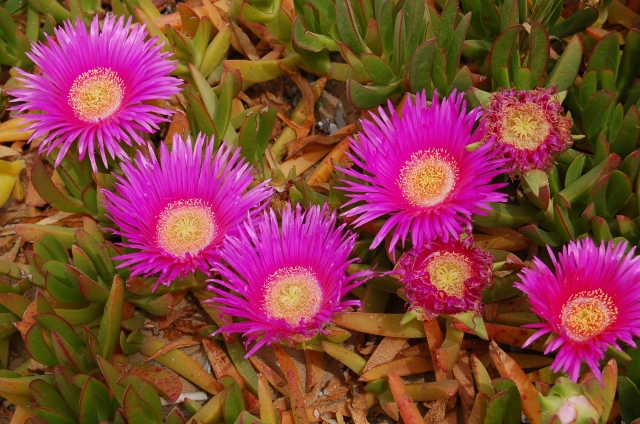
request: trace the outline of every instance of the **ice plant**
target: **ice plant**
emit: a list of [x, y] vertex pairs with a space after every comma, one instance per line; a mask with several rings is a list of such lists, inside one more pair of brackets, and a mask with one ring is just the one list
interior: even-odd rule
[[67, 20], [63, 27], [55, 29], [55, 38], [46, 36], [48, 44], [34, 43], [29, 58], [40, 68], [40, 74], [32, 74], [19, 70], [17, 80], [21, 82], [21, 87], [12, 91], [14, 106], [30, 124], [28, 129], [34, 130], [30, 140], [45, 136], [40, 148], [48, 153], [60, 146], [56, 166], [77, 139], [80, 160], [88, 153], [93, 169], [97, 170], [95, 155], [98, 151], [106, 167], [107, 155], [124, 159], [126, 155], [121, 143], [132, 145], [132, 140], [141, 145], [146, 144], [138, 132], [153, 132], [171, 111], [145, 103], [150, 100], [166, 99], [179, 91], [180, 79], [167, 76], [176, 68], [176, 63], [167, 59], [169, 53], [162, 52], [156, 36], [145, 41], [147, 33], [142, 25], [131, 26], [133, 20], [111, 15], [106, 17], [100, 31], [98, 15], [93, 19], [89, 32], [79, 18], [74, 24]]
[[590, 239], [569, 243], [556, 258], [549, 248], [555, 272], [537, 258], [533, 259], [534, 269], [524, 269], [521, 278], [522, 282], [515, 285], [528, 295], [532, 311], [543, 319], [542, 323], [530, 324], [526, 326], [539, 329], [525, 344], [525, 346], [545, 334], [552, 333], [552, 339], [546, 349], [545, 354], [558, 349], [552, 370], [568, 372], [571, 379], [576, 382], [580, 374], [581, 362], [584, 360], [596, 376], [601, 379], [598, 361], [603, 358], [607, 345], [619, 349], [618, 340], [634, 346], [633, 337], [640, 336], [640, 292], [637, 285], [640, 280], [640, 258], [633, 256], [635, 248], [625, 254], [628, 245], [626, 241], [614, 246], [612, 242], [598, 246]]
[[219, 260], [219, 250], [225, 236], [237, 234], [237, 225], [249, 215], [254, 216], [263, 209], [271, 193], [265, 182], [247, 191], [253, 181], [250, 165], [240, 158], [240, 149], [224, 145], [215, 153], [213, 141], [199, 135], [194, 145], [189, 137], [185, 142], [177, 134], [173, 139], [172, 152], [162, 143], [159, 163], [153, 151], [148, 158], [141, 154], [132, 162], [123, 162], [122, 167], [124, 177], [118, 177], [115, 193], [103, 190], [108, 215], [119, 228], [112, 231], [124, 238], [122, 245], [135, 250], [113, 259], [123, 261], [120, 266], [129, 266], [132, 274], [148, 276], [159, 274], [158, 282], [166, 284], [195, 270], [206, 272]]
[[360, 302], [356, 300], [341, 300], [347, 293], [362, 282], [357, 280], [358, 274], [346, 276], [347, 266], [353, 262], [348, 257], [356, 242], [356, 235], [346, 230], [344, 225], [336, 227], [336, 213], [329, 213], [327, 208], [315, 206], [305, 213], [299, 206], [294, 210], [288, 205], [282, 210], [282, 221], [280, 226], [273, 209], [259, 220], [248, 219], [238, 237], [228, 237], [222, 250], [225, 263], [213, 269], [219, 273], [221, 278], [214, 279], [211, 288], [218, 296], [210, 300], [218, 305], [219, 312], [240, 318], [240, 322], [231, 323], [220, 330], [226, 333], [243, 333], [247, 344], [256, 341], [247, 354], [252, 355], [262, 346], [284, 341], [301, 342], [317, 334], [336, 312], [342, 311], [349, 306], [359, 306]]
[[497, 146], [500, 155], [508, 159], [506, 166], [512, 176], [518, 171], [522, 173], [532, 169], [549, 170], [556, 156], [571, 145], [571, 120], [562, 115], [563, 108], [555, 97], [556, 89], [553, 87], [548, 89], [540, 88], [530, 91], [512, 89], [505, 90], [501, 93], [493, 93], [489, 100], [483, 119], [487, 129], [487, 136], [496, 136]]
[[492, 271], [492, 258], [491, 254], [475, 247], [473, 237], [469, 236], [462, 240], [433, 241], [418, 249], [413, 249], [402, 256], [398, 263], [394, 272], [399, 276], [407, 296], [409, 309], [423, 314], [426, 320], [434, 318], [440, 313], [453, 314], [472, 310], [477, 312], [481, 306], [480, 301], [482, 290], [488, 286], [491, 281]]
[[483, 140], [485, 135], [484, 129], [473, 129], [481, 112], [478, 108], [468, 113], [462, 94], [453, 94], [440, 102], [436, 94], [428, 107], [425, 93], [416, 95], [415, 104], [407, 100], [400, 118], [390, 105], [390, 117], [379, 107], [380, 117], [372, 116], [373, 121], [363, 121], [363, 130], [352, 144], [352, 159], [358, 168], [342, 169], [345, 174], [358, 180], [345, 180], [342, 188], [351, 199], [345, 205], [354, 207], [344, 212], [344, 216], [358, 216], [353, 223], [358, 226], [389, 214], [389, 216], [372, 243], [372, 248], [378, 246], [389, 233], [393, 233], [389, 248], [393, 248], [399, 240], [405, 241], [410, 232], [414, 247], [440, 235], [444, 241], [463, 232], [470, 224], [472, 214], [488, 209], [487, 202], [505, 202], [506, 195], [495, 191], [503, 185], [491, 183], [492, 178], [499, 174], [503, 161], [495, 159], [492, 144], [488, 143], [475, 149], [467, 147]]

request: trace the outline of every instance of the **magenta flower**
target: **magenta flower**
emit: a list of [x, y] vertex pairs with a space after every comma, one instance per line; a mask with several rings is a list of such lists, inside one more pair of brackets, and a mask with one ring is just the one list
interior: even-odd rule
[[526, 326], [540, 329], [525, 343], [525, 347], [544, 334], [553, 333], [552, 340], [547, 346], [545, 354], [557, 349], [558, 353], [551, 367], [554, 371], [568, 372], [573, 382], [578, 380], [582, 359], [586, 362], [596, 376], [601, 379], [598, 361], [603, 358], [608, 344], [619, 349], [618, 340], [634, 346], [633, 337], [640, 336], [640, 291], [637, 286], [640, 279], [640, 258], [634, 256], [635, 247], [625, 254], [628, 245], [626, 241], [614, 246], [612, 242], [598, 246], [590, 239], [569, 243], [556, 258], [550, 248], [548, 248], [555, 270], [551, 271], [540, 259], [534, 258], [534, 269], [524, 269], [521, 278], [522, 282], [514, 285], [528, 295], [532, 309], [544, 322]]
[[255, 342], [248, 355], [253, 353], [263, 346], [285, 341], [301, 342], [317, 334], [334, 314], [350, 306], [359, 307], [360, 302], [356, 300], [341, 300], [347, 293], [363, 282], [357, 280], [362, 274], [346, 275], [347, 267], [355, 260], [347, 260], [356, 240], [356, 235], [345, 230], [345, 224], [337, 227], [335, 213], [329, 214], [327, 208], [314, 206], [307, 212], [302, 212], [299, 206], [294, 210], [288, 205], [282, 210], [282, 222], [280, 227], [273, 209], [258, 221], [247, 220], [239, 236], [227, 238], [222, 253], [226, 263], [214, 268], [222, 278], [211, 280], [217, 284], [210, 287], [218, 296], [210, 300], [218, 305], [218, 311], [243, 320], [223, 327], [220, 331], [227, 333], [243, 333], [248, 343]]
[[413, 249], [402, 256], [396, 266], [394, 273], [400, 277], [399, 281], [404, 284], [405, 293], [408, 299], [409, 309], [422, 313], [427, 320], [434, 318], [439, 314], [455, 314], [472, 310], [479, 312], [481, 306], [480, 301], [482, 291], [491, 283], [493, 260], [492, 255], [475, 246], [473, 237], [469, 236], [463, 240], [435, 241], [431, 242], [419, 249]]
[[148, 276], [159, 274], [158, 283], [168, 284], [177, 277], [182, 277], [195, 270], [206, 272], [219, 260], [220, 247], [226, 235], [237, 234], [237, 225], [249, 215], [254, 217], [264, 208], [272, 192], [264, 183], [247, 191], [253, 180], [250, 165], [240, 158], [240, 150], [223, 144], [214, 155], [214, 143], [200, 135], [193, 146], [190, 137], [185, 142], [177, 134], [173, 140], [173, 147], [171, 153], [163, 143], [160, 149], [160, 164], [152, 152], [149, 160], [140, 153], [133, 163], [125, 162], [121, 165], [125, 177], [118, 177], [115, 193], [103, 190], [108, 216], [120, 228], [112, 232], [123, 237], [121, 245], [136, 250], [113, 259], [123, 261], [118, 267], [129, 266], [132, 274]]
[[529, 170], [536, 169], [547, 171], [551, 168], [556, 156], [570, 146], [572, 142], [571, 131], [572, 121], [561, 114], [563, 109], [560, 103], [555, 99], [556, 87], [548, 89], [539, 88], [529, 91], [505, 90], [501, 93], [493, 93], [489, 100], [483, 119], [486, 126], [488, 136], [496, 136], [496, 145], [500, 156], [509, 160], [505, 166], [509, 171], [511, 176], [515, 176], [516, 171], [523, 173]]
[[345, 212], [344, 216], [358, 216], [353, 225], [358, 226], [384, 216], [389, 216], [372, 243], [372, 248], [378, 246], [388, 234], [393, 232], [389, 249], [393, 248], [399, 240], [405, 241], [410, 232], [414, 247], [440, 235], [445, 243], [450, 236], [456, 237], [471, 225], [471, 214], [482, 214], [490, 202], [504, 202], [507, 195], [495, 191], [505, 184], [491, 184], [492, 178], [501, 173], [500, 169], [504, 161], [495, 159], [491, 142], [469, 151], [468, 146], [481, 142], [485, 137], [484, 129], [473, 130], [481, 111], [477, 109], [467, 113], [463, 93], [446, 98], [440, 103], [435, 93], [431, 105], [427, 106], [426, 93], [416, 95], [415, 106], [409, 99], [402, 110], [402, 118], [398, 117], [390, 103], [391, 117], [380, 108], [380, 118], [372, 115], [374, 122], [362, 121], [363, 129], [358, 140], [352, 140], [353, 154], [349, 155], [355, 163], [356, 168], [340, 169], [347, 175], [361, 181], [345, 180], [342, 188], [351, 199], [344, 206], [356, 205]]
[[88, 33], [83, 21], [77, 20], [75, 26], [67, 20], [62, 28], [55, 29], [55, 38], [47, 37], [48, 45], [38, 43], [32, 45], [32, 52], [26, 54], [40, 69], [41, 75], [30, 74], [18, 69], [18, 79], [23, 87], [12, 91], [14, 106], [30, 124], [28, 129], [35, 131], [30, 139], [46, 136], [39, 149], [48, 153], [60, 145], [56, 166], [60, 163], [68, 149], [77, 140], [80, 160], [88, 153], [93, 169], [97, 170], [95, 155], [98, 151], [107, 167], [107, 152], [112, 159], [116, 156], [124, 160], [127, 156], [120, 143], [131, 145], [131, 139], [140, 145], [146, 144], [138, 132], [152, 132], [159, 128], [157, 123], [168, 120], [162, 115], [170, 115], [174, 112], [144, 103], [150, 100], [166, 99], [179, 92], [180, 79], [167, 76], [176, 68], [176, 63], [166, 59], [171, 54], [162, 52], [156, 36], [146, 41], [147, 33], [142, 25], [130, 29], [133, 20], [111, 15], [104, 19], [102, 31], [99, 30], [99, 18], [95, 17]]

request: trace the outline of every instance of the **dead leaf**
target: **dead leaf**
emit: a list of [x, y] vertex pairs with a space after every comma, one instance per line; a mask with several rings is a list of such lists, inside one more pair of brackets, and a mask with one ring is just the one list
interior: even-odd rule
[[392, 361], [405, 345], [408, 339], [403, 338], [385, 337], [378, 345], [378, 346], [364, 367], [363, 372], [365, 372], [379, 365]]
[[157, 351], [150, 356], [143, 360], [142, 363], [145, 363], [155, 359], [163, 354], [173, 350], [188, 347], [195, 346], [200, 344], [199, 338], [192, 337], [185, 339], [176, 341], [168, 344], [162, 347]]
[[469, 356], [466, 350], [460, 350], [457, 361], [453, 368], [453, 374], [459, 384], [458, 391], [462, 407], [464, 422], [468, 422], [473, 408], [475, 393], [469, 360]]
[[249, 360], [253, 366], [257, 369], [259, 373], [262, 373], [270, 384], [284, 396], [288, 396], [289, 393], [286, 382], [272, 369], [267, 365], [256, 357], [252, 355]]
[[297, 85], [301, 92], [305, 101], [307, 117], [302, 125], [298, 126], [292, 123], [287, 123], [296, 133], [297, 138], [301, 138], [306, 136], [312, 128], [314, 121], [314, 109], [315, 101], [313, 92], [309, 83], [306, 78], [303, 77], [299, 74], [291, 70], [279, 61], [278, 62], [279, 66], [294, 82]]
[[239, 373], [231, 361], [221, 347], [206, 338], [202, 340], [204, 348], [215, 376], [217, 380], [226, 375], [233, 377], [238, 384], [242, 383], [241, 389], [244, 384], [244, 380]]
[[192, 316], [198, 309], [197, 305], [191, 304], [181, 309], [175, 309], [167, 315], [155, 318], [156, 325], [158, 330], [162, 330], [169, 327], [174, 323], [179, 320], [183, 318]]
[[325, 354], [326, 353], [312, 350], [305, 350], [306, 372], [307, 370], [306, 379], [306, 391], [308, 392], [321, 381], [324, 372], [325, 364]]
[[285, 145], [286, 151], [285, 159], [288, 159], [297, 155], [309, 152], [321, 150], [326, 150], [326, 146], [331, 146], [341, 141], [344, 137], [344, 135], [330, 135], [318, 134], [292, 140]]

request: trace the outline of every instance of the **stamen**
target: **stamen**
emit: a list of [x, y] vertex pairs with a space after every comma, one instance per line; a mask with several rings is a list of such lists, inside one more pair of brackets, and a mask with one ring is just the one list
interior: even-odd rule
[[301, 319], [307, 320], [313, 317], [319, 311], [323, 297], [320, 285], [315, 275], [310, 269], [296, 266], [280, 269], [270, 276], [265, 285], [264, 308], [266, 313], [273, 318], [281, 318], [293, 326], [298, 325]]
[[600, 289], [589, 291], [584, 291], [573, 295], [562, 308], [561, 319], [561, 324], [567, 336], [574, 341], [579, 342], [585, 342], [600, 334], [616, 321], [618, 310], [611, 298]]
[[430, 277], [430, 281], [438, 290], [442, 290], [449, 296], [460, 298], [464, 297], [465, 289], [465, 282], [473, 276], [473, 270], [469, 259], [465, 256], [457, 253], [449, 252], [442, 252], [430, 259], [426, 267]]
[[171, 203], [161, 212], [157, 224], [157, 241], [164, 250], [173, 255], [184, 259], [187, 254], [195, 255], [210, 244], [217, 232], [214, 216], [209, 205], [199, 199], [189, 199]]
[[105, 68], [99, 67], [85, 72], [76, 78], [68, 94], [68, 103], [72, 107], [77, 118], [81, 119], [82, 121], [95, 123], [112, 116], [120, 107], [124, 94], [124, 83], [117, 73], [109, 68]]
[[544, 142], [551, 131], [551, 126], [545, 117], [545, 114], [540, 105], [528, 102], [506, 109], [501, 123], [502, 135], [502, 141], [507, 144], [511, 145], [520, 150], [534, 150]]
[[427, 207], [441, 203], [455, 187], [458, 175], [458, 169], [454, 161], [447, 157], [445, 152], [439, 149], [430, 149], [428, 150], [421, 150], [413, 154], [410, 159], [401, 170], [397, 182], [405, 199], [413, 205]]

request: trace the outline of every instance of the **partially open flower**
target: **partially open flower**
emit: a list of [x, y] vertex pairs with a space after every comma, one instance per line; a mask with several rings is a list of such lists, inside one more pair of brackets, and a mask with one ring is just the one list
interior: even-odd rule
[[455, 314], [472, 310], [479, 310], [482, 290], [490, 284], [492, 273], [492, 255], [474, 246], [473, 237], [469, 236], [463, 240], [445, 242], [439, 241], [432, 242], [419, 249], [414, 249], [404, 254], [398, 262], [394, 273], [398, 275], [403, 284], [409, 304], [409, 309], [419, 311], [427, 320], [434, 318], [440, 313], [449, 314]]
[[133, 163], [125, 162], [122, 166], [124, 177], [118, 177], [115, 194], [104, 190], [105, 204], [109, 216], [119, 228], [112, 231], [125, 239], [122, 245], [137, 251], [113, 258], [124, 262], [119, 266], [130, 266], [133, 275], [149, 276], [159, 274], [159, 283], [166, 284], [197, 269], [206, 272], [219, 258], [219, 249], [226, 235], [236, 234], [238, 224], [247, 217], [248, 212], [255, 215], [263, 209], [272, 192], [263, 183], [248, 191], [248, 187], [253, 181], [250, 167], [240, 156], [240, 149], [224, 145], [214, 154], [214, 143], [200, 135], [193, 146], [190, 137], [185, 141], [176, 134], [170, 153], [165, 143], [160, 146], [160, 164], [153, 153], [149, 160], [141, 154]]
[[294, 211], [288, 204], [282, 212], [282, 223], [280, 227], [274, 212], [266, 213], [260, 221], [247, 220], [239, 237], [227, 238], [222, 253], [226, 263], [213, 268], [223, 277], [215, 280], [211, 288], [218, 296], [212, 299], [218, 305], [218, 311], [243, 320], [223, 327], [220, 331], [227, 333], [243, 333], [248, 343], [257, 341], [248, 352], [249, 356], [263, 346], [276, 342], [288, 341], [301, 342], [317, 334], [335, 313], [342, 311], [349, 306], [359, 306], [360, 302], [356, 300], [342, 300], [347, 293], [362, 282], [357, 280], [358, 274], [346, 276], [347, 267], [354, 261], [347, 259], [355, 243], [356, 235], [345, 230], [345, 225], [336, 228], [336, 217], [334, 213], [329, 214], [326, 207], [322, 208], [315, 206], [305, 213], [298, 206]]
[[561, 105], [554, 96], [557, 90], [553, 87], [549, 89], [538, 88], [530, 91], [510, 89], [499, 93], [493, 93], [489, 100], [489, 104], [482, 119], [487, 129], [487, 136], [496, 136], [496, 145], [500, 155], [508, 159], [506, 166], [513, 177], [518, 170], [521, 174], [532, 169], [549, 170], [556, 156], [571, 145], [572, 140], [571, 133], [572, 121], [561, 114], [563, 110]]
[[539, 258], [533, 258], [534, 269], [524, 269], [521, 278], [522, 282], [514, 285], [527, 294], [533, 312], [543, 319], [542, 323], [530, 324], [526, 326], [540, 329], [525, 343], [525, 347], [544, 334], [553, 333], [555, 338], [548, 344], [545, 354], [557, 349], [558, 353], [551, 367], [555, 371], [568, 372], [573, 382], [578, 380], [582, 360], [586, 362], [598, 379], [602, 378], [598, 361], [603, 358], [608, 345], [619, 349], [618, 340], [635, 347], [633, 336], [640, 336], [640, 291], [637, 286], [640, 279], [640, 257], [633, 257], [635, 248], [626, 253], [628, 245], [626, 241], [614, 246], [612, 242], [598, 246], [589, 238], [566, 245], [557, 258], [549, 248], [555, 270], [551, 271]]
[[169, 76], [176, 66], [175, 62], [167, 60], [169, 53], [162, 52], [156, 37], [145, 41], [147, 33], [142, 25], [132, 26], [132, 20], [110, 15], [104, 19], [102, 30], [99, 29], [99, 16], [95, 17], [88, 32], [83, 21], [77, 20], [75, 25], [66, 20], [63, 27], [55, 29], [55, 38], [47, 37], [48, 44], [33, 44], [29, 57], [40, 69], [41, 75], [30, 74], [18, 69], [18, 79], [23, 87], [12, 91], [14, 106], [29, 123], [28, 129], [34, 130], [30, 140], [45, 136], [40, 148], [48, 153], [57, 147], [61, 148], [56, 164], [60, 163], [68, 149], [77, 140], [80, 160], [88, 153], [93, 169], [97, 170], [95, 153], [99, 153], [106, 167], [107, 155], [124, 159], [128, 157], [120, 143], [132, 145], [132, 140], [141, 145], [146, 144], [138, 132], [152, 132], [158, 128], [158, 123], [167, 120], [163, 116], [173, 112], [151, 105], [145, 101], [166, 99], [179, 92], [180, 80]]

